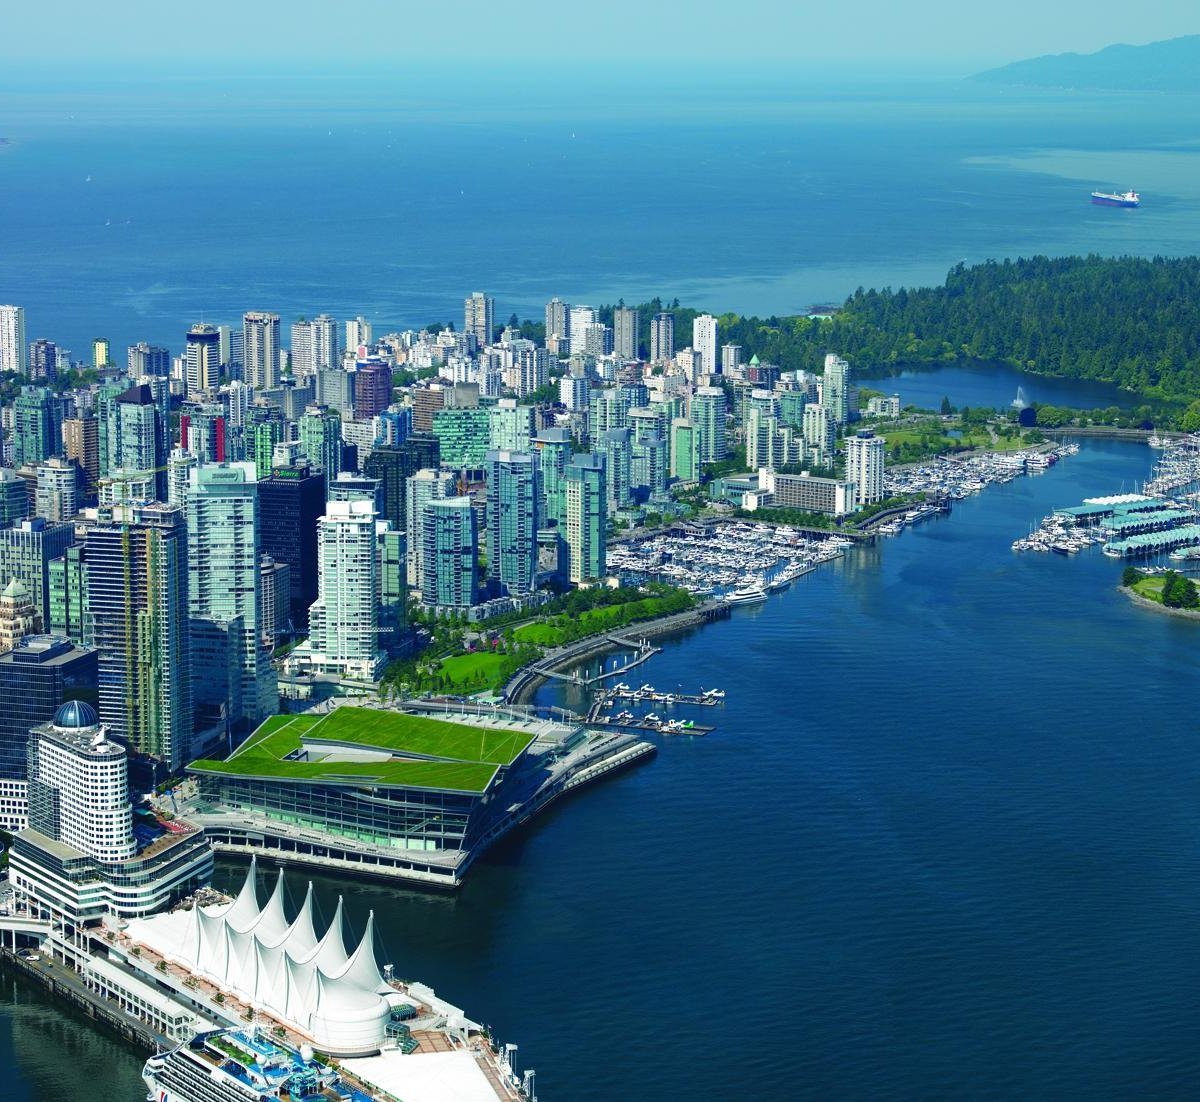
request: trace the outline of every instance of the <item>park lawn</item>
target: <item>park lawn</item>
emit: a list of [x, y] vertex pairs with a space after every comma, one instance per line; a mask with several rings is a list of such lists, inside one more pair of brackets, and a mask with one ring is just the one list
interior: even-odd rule
[[451, 691], [476, 691], [493, 686], [502, 675], [502, 668], [508, 656], [504, 654], [485, 652], [465, 654], [443, 659], [438, 670], [446, 680], [446, 687]]
[[948, 447], [953, 445], [954, 441], [942, 433], [932, 433], [922, 432], [911, 429], [898, 429], [884, 431], [882, 434], [889, 447], [897, 445], [923, 446], [927, 440], [939, 441]]
[[681, 590], [680, 593], [662, 597], [649, 597], [636, 601], [586, 610], [577, 616], [556, 616], [545, 622], [524, 625], [513, 633], [517, 642], [553, 647], [634, 623], [685, 610], [695, 603]]
[[527, 643], [539, 646], [555, 646], [560, 642], [563, 632], [562, 623], [556, 618], [550, 621], [527, 624], [515, 629], [513, 634], [515, 639], [522, 643]]
[[1162, 604], [1162, 594], [1166, 579], [1164, 575], [1152, 575], [1142, 577], [1132, 585], [1133, 591], [1143, 597]]
[[1023, 450], [1034, 446], [1024, 440], [1019, 433], [1009, 437], [999, 436], [987, 446], [990, 450], [999, 452]]

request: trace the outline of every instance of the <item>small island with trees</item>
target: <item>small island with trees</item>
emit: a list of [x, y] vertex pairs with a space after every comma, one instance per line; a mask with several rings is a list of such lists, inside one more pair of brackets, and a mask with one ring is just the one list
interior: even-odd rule
[[1162, 573], [1146, 573], [1133, 566], [1125, 567], [1122, 576], [1122, 588], [1137, 604], [1193, 618], [1200, 618], [1200, 595], [1194, 582], [1177, 571], [1169, 569]]

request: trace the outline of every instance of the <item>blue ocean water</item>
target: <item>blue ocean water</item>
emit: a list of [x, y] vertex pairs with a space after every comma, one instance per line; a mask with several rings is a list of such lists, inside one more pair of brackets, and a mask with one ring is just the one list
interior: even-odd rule
[[[842, 297], [857, 286], [937, 283], [953, 263], [1036, 252], [1181, 253], [1200, 247], [1196, 135], [1200, 101], [1183, 97], [1012, 93], [947, 81], [862, 84], [753, 71], [686, 81], [617, 70], [609, 78], [527, 67], [523, 72], [406, 70], [391, 74], [230, 77], [201, 84], [168, 75], [153, 82], [65, 80], [52, 88], [6, 76], [0, 147], [0, 300], [26, 306], [30, 339], [45, 335], [80, 353], [102, 333], [119, 348], [142, 338], [179, 350], [191, 321], [235, 322], [246, 309], [370, 317], [382, 328], [461, 318], [461, 298], [479, 287], [496, 295], [498, 314], [536, 317], [552, 294], [574, 301], [638, 301], [655, 294], [716, 310], [783, 314]], [[1139, 187], [1147, 201], [1137, 212], [1093, 208], [1086, 196], [1097, 185]]]

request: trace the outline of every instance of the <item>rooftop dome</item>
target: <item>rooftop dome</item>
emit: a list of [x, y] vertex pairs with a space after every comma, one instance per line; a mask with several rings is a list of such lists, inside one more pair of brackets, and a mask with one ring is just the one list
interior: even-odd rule
[[99, 718], [94, 708], [84, 701], [74, 700], [63, 703], [58, 709], [52, 721], [52, 725], [60, 729], [71, 730], [78, 730], [94, 727], [99, 724]]

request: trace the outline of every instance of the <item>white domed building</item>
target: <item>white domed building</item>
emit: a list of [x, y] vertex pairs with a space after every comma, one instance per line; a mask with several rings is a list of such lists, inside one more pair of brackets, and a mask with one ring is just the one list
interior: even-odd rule
[[32, 912], [77, 926], [91, 924], [107, 914], [129, 918], [153, 913], [210, 881], [213, 867], [212, 850], [203, 830], [184, 822], [135, 827], [128, 787], [126, 748], [111, 740], [92, 706], [79, 700], [61, 704], [50, 723], [31, 729], [28, 772], [28, 827], [16, 836], [11, 852], [10, 879], [19, 899], [27, 903]]

